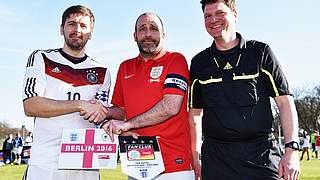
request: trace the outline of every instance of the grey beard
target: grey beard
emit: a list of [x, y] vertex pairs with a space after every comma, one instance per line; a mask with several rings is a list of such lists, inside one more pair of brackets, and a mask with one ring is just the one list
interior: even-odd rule
[[151, 57], [157, 54], [158, 54], [157, 48], [158, 46], [150, 48], [147, 49], [149, 50], [145, 50], [142, 46], [141, 44], [137, 43], [139, 51], [141, 55], [141, 56], [146, 57], [146, 58]]

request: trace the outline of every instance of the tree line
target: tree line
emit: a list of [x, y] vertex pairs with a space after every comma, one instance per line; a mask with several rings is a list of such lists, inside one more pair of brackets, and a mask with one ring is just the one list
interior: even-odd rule
[[309, 133], [309, 134], [315, 130], [319, 131], [320, 125], [320, 85], [318, 85], [313, 88], [307, 89], [296, 90], [294, 94], [294, 99], [298, 114], [299, 122], [299, 126], [302, 130], [303, 129]]
[[[304, 87], [301, 89], [295, 89], [293, 92], [293, 96], [297, 111], [299, 124], [299, 128], [302, 129], [310, 134], [316, 130], [320, 131], [320, 85], [312, 87]], [[280, 136], [282, 136], [282, 132], [281, 128], [279, 111], [274, 101], [273, 100], [272, 107], [273, 113], [275, 121], [274, 121], [273, 126], [274, 134], [278, 139], [279, 133], [280, 130]]]
[[13, 134], [13, 137], [15, 137], [16, 133], [18, 133], [19, 132], [22, 136], [23, 138], [27, 135], [29, 131], [26, 130], [25, 126], [23, 126], [20, 128], [12, 128], [8, 123], [4, 122], [1, 122], [0, 120], [0, 149], [2, 149], [2, 145], [4, 141], [8, 136], [9, 134]]

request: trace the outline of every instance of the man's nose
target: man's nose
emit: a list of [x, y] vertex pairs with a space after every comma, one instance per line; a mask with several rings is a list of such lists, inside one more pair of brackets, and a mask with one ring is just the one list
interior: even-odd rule
[[148, 28], [145, 33], [145, 36], [150, 37], [151, 36], [151, 32]]
[[75, 32], [80, 32], [81, 30], [81, 26], [78, 22], [75, 26], [75, 30], [74, 28]]
[[210, 22], [215, 23], [217, 21], [217, 17], [213, 16], [211, 17], [210, 18]]

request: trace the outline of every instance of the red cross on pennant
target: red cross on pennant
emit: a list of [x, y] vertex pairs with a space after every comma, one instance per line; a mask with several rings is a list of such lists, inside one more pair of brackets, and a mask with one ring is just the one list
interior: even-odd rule
[[94, 143], [95, 131], [94, 129], [86, 129], [85, 138], [85, 143], [83, 144], [62, 144], [61, 148], [61, 152], [64, 153], [83, 153], [83, 162], [82, 167], [85, 168], [92, 168], [93, 154], [94, 153], [105, 153], [107, 154], [107, 158], [104, 159], [108, 159], [108, 152], [109, 153], [116, 153], [116, 144], [96, 144]]

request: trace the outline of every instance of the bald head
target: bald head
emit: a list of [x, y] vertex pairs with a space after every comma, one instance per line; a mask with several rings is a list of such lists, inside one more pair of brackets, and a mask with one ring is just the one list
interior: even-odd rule
[[137, 18], [135, 25], [135, 33], [137, 30], [138, 24], [141, 18], [147, 16], [152, 16], [157, 18], [160, 23], [162, 31], [163, 33], [164, 31], [163, 23], [161, 19], [156, 13], [152, 12], [146, 12], [142, 14]]
[[150, 59], [157, 56], [158, 54], [162, 54], [164, 52], [163, 43], [165, 36], [165, 35], [162, 22], [158, 15], [154, 13], [150, 12], [147, 12], [142, 14], [137, 18], [135, 26], [134, 38], [137, 43], [141, 56], [145, 59]]

